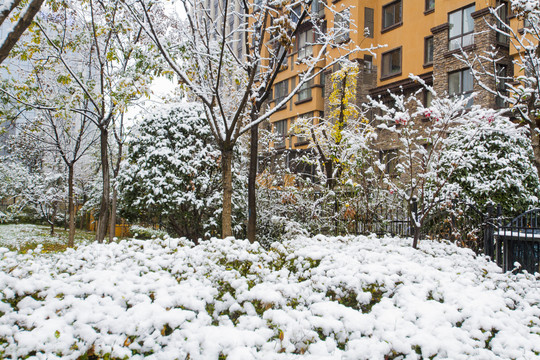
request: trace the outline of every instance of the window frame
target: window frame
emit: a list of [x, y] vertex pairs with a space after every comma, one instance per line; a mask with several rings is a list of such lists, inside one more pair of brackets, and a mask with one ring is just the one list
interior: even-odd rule
[[[501, 64], [497, 63], [496, 66], [496, 88], [497, 92], [503, 94], [504, 96], [508, 96], [508, 90], [506, 86], [507, 81], [508, 77], [508, 68], [509, 68], [507, 64]], [[506, 108], [507, 105], [503, 97], [502, 97], [497, 94], [495, 97], [495, 104], [496, 108]]]
[[[433, 65], [434, 49], [434, 37], [435, 36], [431, 35], [430, 36], [426, 36], [424, 39], [424, 66], [429, 66]], [[429, 54], [428, 47], [428, 42], [431, 41], [431, 54]], [[428, 59], [428, 55], [432, 55], [429, 57], [432, 59]]]
[[[497, 0], [496, 2], [497, 14], [505, 24], [510, 25], [509, 14], [509, 8], [510, 10], [509, 2], [505, 0]], [[509, 37], [497, 32], [496, 35], [496, 39], [499, 44], [509, 45]], [[500, 21], [497, 21], [497, 28], [503, 31], [507, 32], [508, 30], [502, 24]]]
[[[366, 37], [369, 38], [373, 38], [374, 36], [374, 28], [375, 30], [374, 23], [375, 12], [374, 8], [364, 7], [364, 29], [368, 27], [369, 32], [369, 36]], [[371, 14], [371, 19], [367, 18], [369, 17], [367, 15], [369, 11]]]
[[425, 11], [423, 12], [428, 13], [433, 12], [435, 9], [435, 0], [425, 0]]
[[[301, 60], [313, 55], [313, 51], [314, 35], [313, 28], [309, 28], [304, 30], [299, 33], [296, 40], [297, 46], [297, 60]], [[303, 39], [303, 44], [301, 43]]]
[[[284, 147], [286, 146], [285, 141], [286, 143], [288, 119], [282, 119], [284, 120], [279, 120], [273, 123], [274, 127], [274, 132], [275, 136], [280, 135], [280, 139], [279, 140], [275, 139], [274, 146], [278, 148]], [[279, 126], [282, 125], [284, 126]]]
[[[381, 55], [381, 74], [380, 79], [383, 80], [394, 77], [399, 76], [402, 74], [402, 46], [395, 48], [388, 51], [382, 54]], [[399, 70], [394, 72], [390, 72], [386, 73], [385, 70], [385, 58], [386, 58], [397, 52], [399, 52]]]
[[[466, 10], [472, 8], [473, 12], [472, 10], [471, 15], [476, 9], [475, 3], [474, 3], [448, 13], [448, 23], [450, 27], [448, 31], [448, 47], [449, 51], [457, 50], [464, 47], [469, 46], [474, 44], [474, 32], [475, 34], [474, 25], [474, 18], [471, 16], [473, 27], [471, 31], [464, 33], [464, 29], [465, 19], [464, 15]], [[450, 21], [451, 15], [458, 13], [459, 11], [461, 14], [460, 32], [458, 35], [451, 37], [452, 25]], [[460, 39], [460, 46], [456, 48], [451, 48], [452, 40]], [[468, 35], [472, 35], [471, 39], [472, 39], [470, 44], [463, 45], [463, 39], [467, 37]]]
[[[289, 79], [286, 79], [275, 84], [274, 87], [274, 92], [273, 101], [275, 102], [275, 106], [276, 106], [288, 95], [289, 89], [288, 90], [289, 84]], [[287, 106], [286, 105], [285, 103], [282, 107], [283, 107]], [[282, 90], [285, 93], [281, 94]]]
[[[448, 93], [450, 97], [462, 96], [465, 98], [470, 98], [469, 102], [467, 103], [466, 107], [469, 108], [473, 105], [473, 100], [472, 95], [474, 92], [474, 78], [472, 72], [470, 68], [465, 68], [454, 71], [448, 73]], [[450, 76], [455, 74], [459, 74], [459, 92], [451, 93], [450, 88]], [[463, 87], [464, 81], [464, 77], [466, 72], [470, 72], [472, 86], [470, 90], [464, 90]]]
[[[305, 102], [310, 100], [312, 99], [312, 95], [313, 79], [311, 79], [303, 84], [300, 88], [297, 93], [297, 103]], [[299, 77], [299, 81], [300, 83], [300, 79]]]
[[[343, 29], [347, 29], [348, 31], [335, 37], [335, 43], [343, 43], [349, 41], [350, 39], [350, 9], [346, 9], [340, 12], [339, 12], [334, 15], [334, 34], [340, 34], [336, 30]], [[347, 13], [347, 15], [343, 14]], [[344, 25], [337, 25], [342, 24]], [[346, 22], [346, 27], [345, 25]]]
[[[384, 32], [392, 29], [402, 25], [403, 23], [403, 5], [402, 0], [395, 0], [391, 2], [384, 5], [383, 5], [382, 9], [382, 13], [381, 32]], [[386, 24], [385, 20], [385, 16], [386, 10], [390, 9], [391, 8], [396, 8], [394, 7], [399, 6], [399, 18], [396, 22], [396, 14], [394, 11], [394, 18], [392, 24]]]

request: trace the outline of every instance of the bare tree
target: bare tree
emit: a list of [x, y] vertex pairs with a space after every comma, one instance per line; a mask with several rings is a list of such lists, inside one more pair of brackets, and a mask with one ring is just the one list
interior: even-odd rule
[[[231, 168], [234, 147], [242, 134], [251, 132], [251, 160], [249, 180], [249, 214], [248, 239], [254, 242], [256, 225], [255, 184], [258, 138], [258, 126], [293, 98], [302, 86], [350, 54], [362, 50], [360, 47], [340, 41], [350, 29], [338, 26], [327, 31], [310, 0], [285, 2], [275, 1], [258, 1], [253, 3], [241, 0], [216, 1], [212, 8], [201, 1], [181, 0], [188, 20], [176, 22], [174, 35], [164, 29], [166, 16], [161, 3], [147, 0], [124, 0], [125, 6], [151, 39], [164, 60], [190, 94], [204, 105], [208, 121], [221, 152], [223, 191], [222, 237], [232, 236], [232, 177]], [[298, 84], [285, 96], [270, 106], [267, 101], [271, 97], [273, 86], [299, 31], [302, 27], [310, 27], [315, 36], [303, 58], [297, 61], [300, 71]], [[340, 50], [340, 56], [327, 59], [327, 51], [331, 46]], [[322, 2], [316, 2], [320, 6], [324, 6]]]

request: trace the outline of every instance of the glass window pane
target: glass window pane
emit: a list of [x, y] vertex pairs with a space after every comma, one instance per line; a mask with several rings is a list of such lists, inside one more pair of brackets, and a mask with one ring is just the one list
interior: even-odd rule
[[387, 7], [384, 9], [383, 20], [383, 28], [390, 26], [393, 24], [394, 16], [394, 7], [390, 6], [391, 7]]
[[451, 13], [449, 16], [449, 23], [450, 27], [449, 36], [451, 38], [457, 36], [461, 34], [462, 16], [462, 12], [460, 11], [456, 11], [458, 12]]
[[396, 73], [400, 71], [401, 67], [401, 51], [397, 51], [393, 52], [391, 57], [392, 61], [391, 68], [391, 73]]
[[433, 62], [433, 37], [431, 37], [426, 39], [425, 48], [425, 57], [424, 61], [425, 63], [429, 63]]
[[455, 38], [457, 39], [450, 40], [449, 45], [449, 50], [453, 50], [458, 49], [461, 47], [461, 38]]
[[463, 93], [473, 91], [473, 78], [472, 73], [470, 69], [468, 69], [463, 71]]
[[472, 45], [474, 42], [474, 34], [469, 34], [464, 36], [463, 35], [462, 42], [462, 46], [464, 47], [470, 45]]
[[460, 72], [456, 72], [448, 75], [449, 93], [451, 95], [459, 94], [461, 86], [460, 85], [461, 75], [460, 77]]
[[474, 31], [474, 21], [471, 15], [475, 10], [475, 6], [471, 6], [465, 9], [464, 10], [463, 33], [471, 32]]

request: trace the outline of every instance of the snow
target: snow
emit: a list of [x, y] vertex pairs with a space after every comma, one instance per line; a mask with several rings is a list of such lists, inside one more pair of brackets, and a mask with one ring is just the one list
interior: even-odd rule
[[538, 359], [540, 355], [540, 275], [503, 273], [495, 264], [469, 250], [444, 242], [422, 241], [418, 250], [410, 248], [410, 239], [364, 237], [328, 237], [319, 235], [312, 238], [300, 236], [266, 250], [255, 244], [231, 238], [206, 240], [196, 247], [184, 239], [124, 240], [118, 243], [85, 245], [56, 254], [20, 254], [0, 247], [0, 358], [26, 357], [76, 359], [85, 354], [136, 359], [217, 359], [220, 355], [232, 359], [289, 359], [303, 357], [310, 359], [417, 359], [421, 358], [448, 359]]

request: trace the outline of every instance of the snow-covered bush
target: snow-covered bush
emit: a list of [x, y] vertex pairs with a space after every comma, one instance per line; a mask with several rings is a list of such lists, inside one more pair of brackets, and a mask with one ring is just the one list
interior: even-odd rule
[[[486, 205], [490, 204], [495, 206], [499, 204], [503, 207], [505, 215], [520, 213], [532, 206], [538, 206], [540, 191], [540, 183], [533, 162], [532, 148], [525, 128], [518, 126], [505, 117], [496, 116], [484, 119], [481, 125], [477, 124], [465, 124], [452, 130], [446, 141], [446, 149], [441, 155], [436, 166], [443, 170], [443, 177], [447, 171], [448, 179], [441, 192], [441, 197], [451, 198], [456, 197], [465, 202], [474, 204], [478, 209], [485, 209]], [[470, 137], [474, 133], [474, 138]]]
[[161, 230], [145, 227], [138, 225], [133, 225], [131, 226], [130, 227], [130, 233], [134, 238], [141, 239], [146, 239], [159, 238], [163, 239], [167, 234], [167, 233]]
[[215, 144], [202, 107], [195, 103], [181, 103], [156, 109], [154, 113], [141, 119], [132, 131], [132, 135], [128, 142], [128, 151], [118, 179], [121, 215], [130, 221], [140, 221], [148, 223], [161, 223], [169, 232], [178, 236], [185, 236], [193, 240], [218, 234], [220, 227], [221, 176], [220, 163], [220, 152]]
[[123, 240], [118, 243], [85, 245], [55, 255], [19, 254], [0, 247], [0, 358], [9, 359], [162, 359], [322, 359], [384, 360], [389, 359], [538, 359], [540, 351], [540, 278], [527, 274], [502, 273], [495, 263], [470, 251], [445, 242], [427, 241], [420, 243], [417, 251], [404, 239], [365, 237], [327, 237], [320, 235], [312, 238], [300, 236], [264, 249], [259, 244], [230, 238], [204, 241], [197, 247], [184, 239]]

